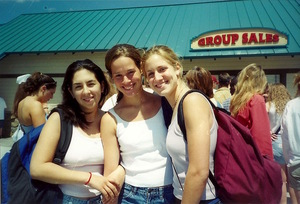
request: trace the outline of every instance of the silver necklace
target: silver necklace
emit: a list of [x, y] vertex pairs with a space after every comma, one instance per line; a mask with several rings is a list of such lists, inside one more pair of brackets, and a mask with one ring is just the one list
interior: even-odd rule
[[175, 108], [179, 99], [181, 95], [181, 94], [185, 88], [184, 86], [180, 91], [176, 99], [175, 100], [174, 106], [173, 109]]

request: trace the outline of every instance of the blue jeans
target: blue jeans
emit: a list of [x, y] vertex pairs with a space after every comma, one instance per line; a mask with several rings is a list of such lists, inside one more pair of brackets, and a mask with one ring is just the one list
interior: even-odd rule
[[63, 204], [102, 204], [102, 203], [100, 195], [93, 198], [87, 199], [82, 199], [75, 197], [67, 195], [64, 194], [63, 197]]
[[170, 204], [174, 202], [175, 198], [173, 194], [173, 189], [172, 185], [170, 185], [162, 187], [155, 187], [151, 188], [145, 187], [136, 187], [125, 183], [121, 191], [119, 198], [119, 203], [124, 204], [161, 204]]

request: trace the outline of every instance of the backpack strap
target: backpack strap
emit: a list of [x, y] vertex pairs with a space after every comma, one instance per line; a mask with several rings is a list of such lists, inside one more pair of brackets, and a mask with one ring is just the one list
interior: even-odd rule
[[169, 124], [170, 125], [172, 117], [173, 112], [172, 108], [165, 97], [161, 97], [161, 105], [163, 112], [164, 119], [165, 123], [165, 125], [168, 129]]
[[187, 141], [186, 135], [186, 131], [184, 118], [183, 107], [183, 102], [186, 96], [191, 93], [193, 92], [197, 92], [203, 95], [208, 101], [212, 107], [214, 111], [218, 111], [218, 109], [211, 101], [202, 91], [194, 89], [190, 89], [192, 90], [187, 91], [183, 96], [180, 101], [180, 102], [178, 106], [178, 111], [177, 118], [179, 126], [183, 134], [185, 141]]
[[53, 112], [58, 112], [60, 116], [61, 126], [60, 138], [56, 149], [53, 161], [53, 163], [57, 164], [61, 164], [62, 160], [63, 160], [68, 149], [71, 141], [72, 136], [72, 132], [73, 128], [72, 124], [69, 120], [65, 120], [64, 116], [64, 112], [62, 109], [58, 108], [54, 108], [51, 112], [50, 116]]
[[[177, 118], [179, 126], [183, 134], [184, 139], [187, 143], [186, 130], [184, 118], [183, 107], [183, 102], [186, 96], [191, 93], [193, 92], [197, 92], [203, 95], [208, 101], [212, 107], [215, 113], [216, 114], [219, 110], [204, 93], [199, 90], [194, 89], [190, 89], [192, 90], [187, 91], [183, 96], [180, 101], [179, 106], [178, 104], [178, 109]], [[217, 190], [218, 186], [218, 185], [214, 176], [210, 169], [209, 172], [209, 178]]]

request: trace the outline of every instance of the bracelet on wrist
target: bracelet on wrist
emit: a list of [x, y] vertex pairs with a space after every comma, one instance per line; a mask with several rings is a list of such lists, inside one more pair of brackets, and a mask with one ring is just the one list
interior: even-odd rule
[[85, 181], [85, 185], [88, 185], [92, 177], [92, 173], [90, 171], [89, 173], [89, 179], [88, 179], [86, 183]]

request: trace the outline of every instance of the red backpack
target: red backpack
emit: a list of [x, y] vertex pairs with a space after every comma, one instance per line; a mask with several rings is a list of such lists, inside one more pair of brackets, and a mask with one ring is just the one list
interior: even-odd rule
[[192, 92], [198, 92], [205, 96], [213, 108], [216, 119], [218, 123], [218, 134], [214, 160], [214, 175], [210, 171], [209, 179], [214, 183], [218, 198], [224, 203], [255, 203], [277, 204], [280, 202], [282, 190], [281, 166], [274, 161], [262, 156], [257, 146], [252, 137], [249, 129], [241, 124], [232, 117], [226, 111], [216, 107], [214, 105], [203, 93], [197, 90], [189, 90], [182, 98], [178, 107], [178, 122], [186, 141], [186, 133], [182, 107], [185, 96]]

